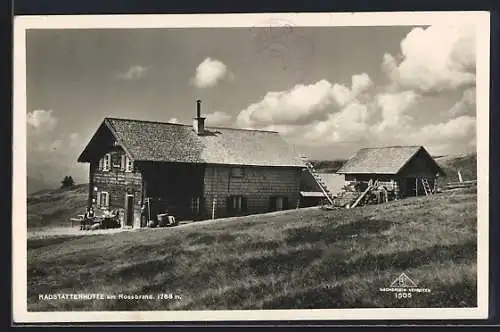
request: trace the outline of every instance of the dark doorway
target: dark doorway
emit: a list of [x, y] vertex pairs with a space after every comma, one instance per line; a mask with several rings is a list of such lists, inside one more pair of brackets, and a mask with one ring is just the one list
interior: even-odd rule
[[425, 195], [425, 193], [421, 178], [406, 178], [406, 196], [416, 196]]
[[144, 197], [162, 201], [167, 212], [179, 220], [196, 218], [203, 214], [204, 210], [203, 186], [205, 167], [195, 164], [173, 163], [151, 163], [144, 165], [144, 171], [143, 175], [145, 186]]
[[126, 194], [125, 203], [125, 216], [124, 224], [127, 226], [133, 226], [133, 206], [134, 196], [130, 194]]

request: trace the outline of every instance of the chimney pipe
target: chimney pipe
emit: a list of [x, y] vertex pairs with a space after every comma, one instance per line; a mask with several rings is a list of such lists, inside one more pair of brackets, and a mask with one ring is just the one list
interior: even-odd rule
[[203, 135], [205, 131], [205, 126], [204, 121], [205, 123], [205, 118], [203, 117], [201, 117], [201, 100], [196, 100], [197, 106], [197, 117], [193, 119], [193, 128], [195, 132], [199, 135]]

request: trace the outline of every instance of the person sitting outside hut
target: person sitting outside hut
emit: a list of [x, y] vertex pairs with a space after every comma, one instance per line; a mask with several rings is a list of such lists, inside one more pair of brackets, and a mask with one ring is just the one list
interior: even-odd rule
[[82, 219], [80, 230], [84, 230], [88, 228], [86, 227], [89, 226], [95, 218], [95, 213], [93, 207], [90, 207], [86, 209], [86, 211], [83, 220]]
[[116, 209], [110, 210], [112, 211], [106, 210], [104, 211], [103, 218], [100, 225], [102, 229], [114, 228], [118, 228], [120, 226], [119, 219], [119, 211]]

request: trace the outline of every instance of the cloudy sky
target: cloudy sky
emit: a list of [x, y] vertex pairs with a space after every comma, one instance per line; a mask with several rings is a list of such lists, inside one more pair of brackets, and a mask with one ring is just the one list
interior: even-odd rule
[[195, 99], [203, 99], [202, 111], [207, 117], [208, 125], [216, 126], [267, 129], [280, 132], [285, 139], [312, 158], [331, 159], [348, 158], [361, 147], [391, 145], [424, 145], [432, 154], [452, 154], [474, 151], [476, 123], [475, 88], [475, 36], [473, 27], [459, 24], [442, 26], [344, 27], [227, 28], [85, 30], [32, 30], [27, 32], [27, 84], [28, 176], [56, 184], [66, 174], [72, 175], [78, 183], [87, 182], [88, 168], [75, 160], [105, 116], [176, 122], [189, 124], [195, 113]]

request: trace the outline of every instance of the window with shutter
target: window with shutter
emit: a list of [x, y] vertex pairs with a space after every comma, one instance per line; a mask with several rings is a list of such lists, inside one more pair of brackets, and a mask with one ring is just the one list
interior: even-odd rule
[[288, 197], [284, 196], [271, 196], [269, 202], [270, 210], [273, 211], [277, 211], [284, 210], [288, 209]]
[[124, 171], [126, 167], [126, 155], [124, 154], [121, 155], [121, 159], [120, 170], [123, 171]]
[[108, 207], [109, 205], [109, 196], [108, 192], [103, 192], [105, 191], [98, 193], [98, 206], [101, 207]]
[[192, 213], [194, 214], [198, 214], [200, 210], [200, 198], [195, 196], [196, 197], [192, 197], [191, 208]]
[[283, 197], [277, 197], [276, 200], [276, 210], [278, 211], [283, 210]]
[[107, 155], [106, 153], [102, 159], [102, 170], [105, 171], [109, 171], [110, 169], [111, 159], [111, 155], [108, 153]]
[[125, 156], [125, 171], [128, 172], [132, 172], [133, 170], [133, 161], [127, 156]]
[[227, 212], [230, 213], [236, 213], [234, 214], [242, 213], [247, 211], [247, 198], [240, 195], [234, 195], [236, 196], [231, 196], [227, 198]]

